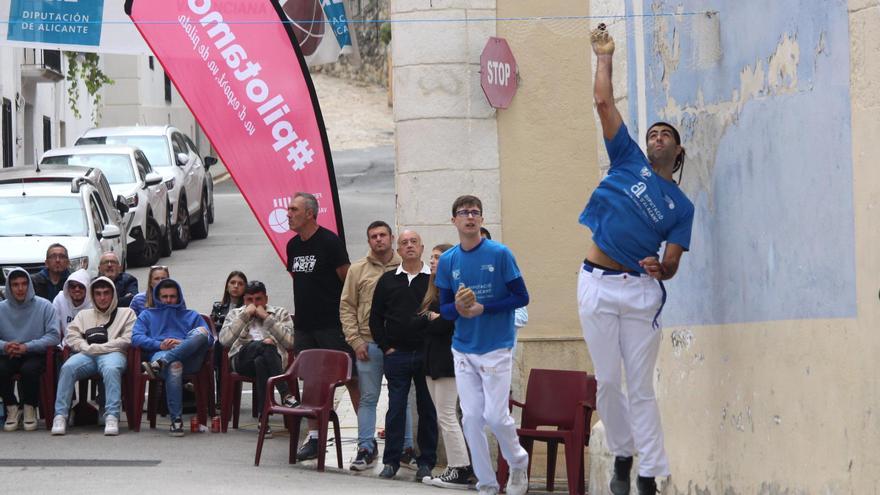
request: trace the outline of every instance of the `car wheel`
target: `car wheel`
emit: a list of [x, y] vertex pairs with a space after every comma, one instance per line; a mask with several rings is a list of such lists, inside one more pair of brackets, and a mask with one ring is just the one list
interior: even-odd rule
[[200, 211], [199, 209], [200, 217], [198, 223], [192, 226], [192, 235], [194, 239], [203, 239], [208, 237], [209, 229], [209, 215], [206, 192], [204, 192], [200, 204]]
[[166, 207], [166, 216], [165, 231], [162, 239], [160, 252], [161, 256], [170, 256], [172, 253], [173, 244], [172, 235], [173, 227], [171, 217], [172, 210], [170, 203]]
[[175, 226], [173, 230], [173, 249], [186, 249], [190, 240], [190, 227], [189, 216], [186, 207], [186, 198], [181, 196], [178, 202], [177, 224]]
[[215, 220], [214, 209], [215, 205], [214, 203], [213, 192], [208, 199], [209, 208], [208, 211], [208, 220], [210, 224], [213, 224]]
[[155, 264], [158, 260], [160, 256], [160, 245], [162, 237], [161, 230], [157, 221], [152, 217], [148, 217], [145, 228], [144, 239], [144, 246], [142, 251], [132, 260], [135, 265], [142, 266], [149, 266]]

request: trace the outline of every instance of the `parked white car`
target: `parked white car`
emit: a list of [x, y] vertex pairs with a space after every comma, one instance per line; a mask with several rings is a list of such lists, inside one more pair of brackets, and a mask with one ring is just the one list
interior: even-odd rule
[[41, 165], [62, 165], [92, 167], [100, 168], [107, 179], [114, 197], [120, 195], [124, 197], [129, 208], [124, 218], [129, 263], [136, 266], [149, 266], [155, 264], [161, 256], [170, 255], [172, 250], [171, 227], [171, 211], [167, 188], [161, 175], [153, 170], [146, 156], [140, 149], [130, 146], [114, 146], [87, 145], [49, 150], [42, 156]]
[[175, 249], [185, 249], [191, 238], [200, 239], [208, 237], [209, 224], [213, 222], [213, 182], [208, 168], [217, 161], [214, 157], [206, 157], [204, 163], [191, 140], [180, 131], [172, 126], [128, 126], [89, 129], [77, 140], [76, 145], [130, 145], [142, 149], [153, 168], [163, 176], [168, 190], [172, 209], [172, 240]]
[[51, 244], [60, 243], [67, 248], [70, 260], [70, 270], [87, 269], [91, 276], [97, 276], [100, 256], [105, 251], [114, 251], [125, 261], [127, 248], [123, 232], [123, 215], [128, 209], [123, 198], [113, 196], [109, 185], [101, 170], [96, 168], [45, 166], [40, 168], [20, 166], [0, 169], [0, 268], [0, 285], [5, 285], [6, 276], [13, 267], [22, 267], [33, 275], [45, 266], [46, 251]]

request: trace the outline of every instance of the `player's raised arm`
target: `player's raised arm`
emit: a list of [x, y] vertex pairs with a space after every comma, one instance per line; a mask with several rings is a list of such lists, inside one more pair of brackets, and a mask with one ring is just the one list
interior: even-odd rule
[[594, 80], [594, 99], [601, 123], [605, 139], [613, 139], [622, 124], [622, 118], [615, 105], [614, 101], [612, 81], [612, 59], [615, 46], [613, 39], [608, 33], [604, 24], [599, 24], [599, 26], [591, 32], [591, 44], [597, 59], [597, 65]]

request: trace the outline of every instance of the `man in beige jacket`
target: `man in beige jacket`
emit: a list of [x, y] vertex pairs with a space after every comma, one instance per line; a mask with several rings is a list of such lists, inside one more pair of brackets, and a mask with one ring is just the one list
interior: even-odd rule
[[[265, 285], [261, 281], [251, 280], [246, 287], [242, 306], [230, 311], [227, 315], [219, 335], [220, 344], [229, 348], [230, 365], [235, 372], [254, 379], [254, 390], [259, 417], [267, 394], [266, 383], [270, 377], [281, 374], [287, 366], [287, 350], [293, 347], [293, 323], [287, 310], [281, 307], [268, 305], [268, 298]], [[285, 405], [294, 407], [294, 399], [289, 393], [286, 382], [278, 382], [277, 387]], [[271, 435], [271, 430], [267, 430], [266, 435]]]
[[[377, 281], [385, 272], [396, 269], [401, 264], [401, 258], [393, 248], [394, 237], [390, 227], [385, 221], [374, 221], [366, 228], [370, 251], [367, 256], [351, 264], [344, 283], [340, 304], [340, 318], [347, 343], [352, 347], [356, 355], [356, 366], [360, 384], [361, 400], [358, 412], [358, 451], [356, 459], [350, 465], [350, 470], [363, 471], [374, 466], [377, 453], [376, 442], [374, 438], [376, 426], [376, 411], [383, 375], [383, 353], [375, 343], [369, 325], [369, 320], [374, 289]], [[407, 433], [404, 445], [411, 457], [413, 443], [411, 419], [407, 423]], [[401, 465], [408, 465], [408, 459], [404, 460]]]
[[[115, 284], [107, 277], [99, 277], [92, 282], [88, 288], [94, 308], [80, 311], [67, 327], [66, 345], [75, 353], [62, 366], [59, 379], [55, 405], [55, 414], [51, 435], [64, 435], [74, 387], [78, 380], [97, 374], [102, 375], [105, 391], [105, 435], [112, 436], [118, 435], [118, 420], [121, 409], [121, 378], [127, 363], [127, 350], [130, 345], [132, 330], [136, 317], [134, 311], [128, 308], [118, 308]], [[94, 331], [101, 328], [105, 331]]]

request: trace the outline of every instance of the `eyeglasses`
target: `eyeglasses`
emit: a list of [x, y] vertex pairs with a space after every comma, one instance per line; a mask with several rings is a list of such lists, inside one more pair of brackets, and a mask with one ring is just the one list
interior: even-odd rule
[[68, 289], [71, 290], [85, 291], [85, 286], [80, 284], [75, 283], [72, 283], [68, 284]]
[[101, 265], [117, 265], [120, 263], [116, 260], [105, 260], [100, 262]]
[[64, 260], [68, 259], [68, 255], [64, 254], [59, 254], [55, 253], [57, 254], [52, 254], [48, 256], [47, 255], [47, 260]]
[[482, 213], [479, 209], [460, 209], [455, 212], [457, 217], [480, 217]]

